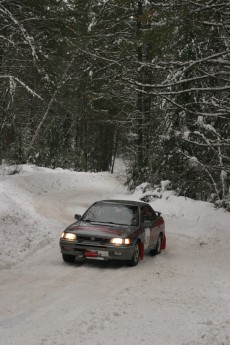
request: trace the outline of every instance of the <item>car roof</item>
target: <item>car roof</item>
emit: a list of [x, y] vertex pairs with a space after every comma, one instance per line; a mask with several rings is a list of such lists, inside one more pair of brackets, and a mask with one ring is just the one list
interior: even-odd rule
[[141, 201], [127, 200], [121, 200], [109, 199], [107, 200], [103, 200], [95, 202], [98, 203], [102, 203], [119, 204], [123, 205], [138, 206], [145, 206], [150, 204]]

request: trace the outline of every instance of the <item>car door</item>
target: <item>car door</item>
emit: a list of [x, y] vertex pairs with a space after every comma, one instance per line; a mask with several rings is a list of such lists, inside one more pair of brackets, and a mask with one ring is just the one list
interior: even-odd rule
[[143, 227], [145, 232], [145, 250], [149, 250], [155, 248], [158, 238], [160, 231], [159, 221], [158, 216], [150, 206], [143, 206], [141, 210], [141, 214]]

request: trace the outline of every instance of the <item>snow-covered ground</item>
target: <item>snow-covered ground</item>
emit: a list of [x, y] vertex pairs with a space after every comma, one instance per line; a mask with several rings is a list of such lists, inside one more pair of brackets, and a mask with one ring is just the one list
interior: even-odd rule
[[9, 176], [0, 170], [0, 345], [196, 345], [230, 345], [230, 214], [221, 209], [215, 210], [211, 204], [175, 196], [169, 192], [164, 192], [161, 199], [151, 202], [154, 209], [162, 212], [166, 222], [167, 240], [167, 250], [157, 257], [147, 256], [133, 269], [120, 264], [96, 262], [77, 263], [70, 265], [63, 263], [59, 248], [59, 237], [63, 229], [72, 222], [74, 213], [81, 213], [94, 201], [106, 198], [138, 199], [142, 193], [139, 189], [133, 194], [128, 193], [123, 186], [120, 171], [114, 174], [104, 173], [82, 173], [59, 169], [54, 170], [24, 165], [20, 174]]

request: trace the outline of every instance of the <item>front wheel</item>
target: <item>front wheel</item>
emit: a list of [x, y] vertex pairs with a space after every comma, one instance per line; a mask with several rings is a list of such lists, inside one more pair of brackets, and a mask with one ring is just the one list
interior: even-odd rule
[[133, 267], [137, 265], [139, 261], [140, 253], [140, 246], [139, 242], [136, 242], [135, 247], [134, 245], [134, 250], [132, 259], [130, 261], [129, 260], [127, 264], [129, 265], [127, 266]]
[[150, 255], [153, 255], [151, 256], [157, 255], [161, 253], [162, 240], [162, 236], [160, 235], [159, 235], [155, 249], [154, 249], [150, 251]]
[[75, 260], [75, 256], [66, 254], [62, 254], [63, 260], [64, 262], [73, 263]]

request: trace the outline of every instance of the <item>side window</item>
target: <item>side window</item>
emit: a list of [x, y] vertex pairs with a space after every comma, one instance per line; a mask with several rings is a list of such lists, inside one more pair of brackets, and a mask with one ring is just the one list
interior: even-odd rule
[[141, 210], [142, 216], [142, 222], [147, 221], [154, 221], [157, 217], [155, 212], [148, 206], [144, 206], [144, 208], [143, 206]]

